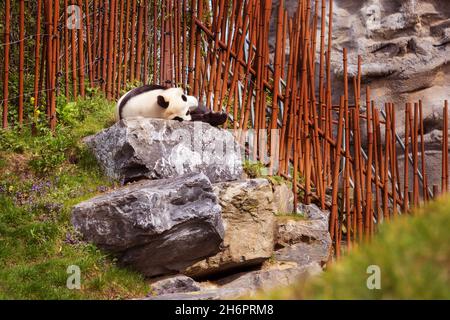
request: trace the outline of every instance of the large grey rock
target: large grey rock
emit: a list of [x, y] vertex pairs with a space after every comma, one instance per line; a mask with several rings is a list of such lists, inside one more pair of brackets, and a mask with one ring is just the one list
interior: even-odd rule
[[193, 172], [203, 172], [213, 182], [237, 180], [242, 175], [242, 165], [240, 147], [230, 132], [213, 127], [208, 124], [200, 122], [183, 122], [153, 119], [137, 119], [135, 120], [123, 120], [95, 135], [85, 139], [85, 143], [90, 147], [97, 159], [104, 169], [107, 175], [115, 179], [136, 180], [141, 178], [160, 179], [174, 177]]
[[224, 233], [222, 221], [220, 216], [221, 210], [209, 179], [203, 174], [190, 174], [176, 178], [153, 181], [142, 181], [94, 198], [74, 206], [72, 213], [72, 222], [75, 228], [83, 235], [85, 239], [94, 243], [100, 247], [116, 254], [122, 264], [128, 265], [148, 276], [153, 276], [177, 272], [202, 259], [218, 252]]
[[217, 254], [190, 266], [184, 273], [190, 276], [199, 277], [234, 269], [259, 264], [272, 256], [275, 230], [275, 218], [273, 214], [273, 194], [270, 183], [265, 179], [251, 179], [239, 181], [214, 184], [214, 191], [219, 199], [221, 207], [225, 230], [225, 236], [222, 250]]

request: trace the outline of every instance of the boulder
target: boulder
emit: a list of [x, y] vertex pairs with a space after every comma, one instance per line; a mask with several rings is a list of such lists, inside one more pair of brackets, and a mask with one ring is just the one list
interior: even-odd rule
[[275, 246], [277, 249], [275, 253], [275, 261], [294, 262], [300, 265], [306, 265], [313, 262], [317, 263], [322, 266], [328, 261], [332, 251], [332, 243], [329, 231], [328, 218], [329, 212], [320, 210], [315, 204], [308, 205], [300, 204], [298, 208], [300, 215], [296, 217], [286, 217], [278, 218], [278, 229], [276, 242]]
[[225, 234], [224, 243], [220, 252], [187, 268], [184, 273], [193, 277], [201, 277], [234, 269], [260, 264], [265, 260], [271, 257], [273, 253], [274, 233], [276, 227], [273, 212], [273, 194], [270, 183], [265, 179], [251, 179], [247, 180], [214, 184], [214, 191], [222, 208], [222, 218], [224, 222]]
[[220, 206], [209, 179], [203, 174], [192, 173], [176, 178], [152, 181], [148, 180], [132, 184], [83, 202], [74, 207], [72, 213], [72, 222], [75, 228], [89, 241], [94, 243], [99, 247], [117, 255], [120, 263], [130, 266], [147, 276], [154, 276], [172, 273], [177, 273], [193, 263], [218, 252], [224, 235]]
[[148, 296], [156, 296], [160, 295], [177, 293], [188, 292], [193, 292], [200, 291], [201, 289], [200, 285], [191, 278], [183, 275], [177, 275], [173, 276], [170, 276], [156, 279], [150, 283], [152, 291]]
[[240, 148], [231, 133], [225, 130], [216, 128], [202, 122], [183, 122], [154, 119], [136, 119], [132, 120], [123, 120], [93, 136], [87, 137], [84, 141], [92, 151], [108, 176], [114, 179], [122, 179], [126, 181], [134, 181], [142, 178], [161, 179], [176, 177], [191, 172], [203, 173], [213, 182], [231, 181], [239, 179], [242, 173], [242, 164]]

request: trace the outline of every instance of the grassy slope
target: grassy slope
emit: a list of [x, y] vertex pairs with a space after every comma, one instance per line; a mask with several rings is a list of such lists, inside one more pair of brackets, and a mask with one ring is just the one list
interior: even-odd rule
[[[58, 128], [55, 138], [45, 129], [41, 127], [38, 137], [32, 137], [28, 129], [24, 128], [21, 133], [13, 131], [0, 131], [0, 299], [117, 299], [141, 296], [149, 291], [140, 275], [115, 266], [114, 261], [91, 245], [80, 242], [70, 226], [70, 209], [74, 204], [117, 186], [104, 177], [92, 156], [82, 145], [81, 138], [94, 133], [111, 124], [113, 117], [113, 105], [105, 101], [102, 97], [95, 96], [86, 100], [62, 105], [59, 116], [63, 124]], [[66, 271], [69, 265], [78, 265], [81, 269], [81, 290], [68, 290], [66, 284], [68, 275]]]
[[[362, 246], [352, 252], [313, 282], [275, 291], [267, 295], [262, 295], [258, 298], [275, 299], [450, 299], [450, 197], [430, 204], [415, 213], [415, 217], [403, 217], [392, 223], [384, 226], [374, 241], [370, 244]], [[381, 270], [381, 290], [369, 290], [366, 285], [367, 278], [371, 275], [365, 272], [370, 265], [378, 265]]]

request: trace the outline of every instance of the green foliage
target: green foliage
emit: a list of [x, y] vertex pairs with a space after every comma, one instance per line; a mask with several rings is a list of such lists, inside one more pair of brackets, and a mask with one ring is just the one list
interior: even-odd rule
[[[100, 95], [94, 94], [91, 98], [73, 103], [68, 103], [63, 99], [58, 100], [59, 116], [60, 122], [54, 134], [43, 126], [37, 126], [37, 136], [32, 136], [30, 128], [24, 126], [21, 131], [13, 130], [0, 130], [0, 299], [120, 299], [146, 295], [149, 289], [141, 276], [126, 269], [116, 267], [114, 258], [104, 254], [93, 245], [82, 242], [72, 228], [70, 223], [71, 209], [75, 204], [118, 186], [118, 184], [106, 178], [91, 153], [81, 144], [81, 139], [87, 135], [92, 134], [111, 124], [114, 117], [114, 105], [108, 102]], [[81, 270], [81, 290], [70, 290], [66, 287], [67, 269], [71, 265], [78, 265]]]
[[267, 174], [267, 172], [266, 174], [267, 169], [264, 164], [258, 161], [254, 161], [246, 160], [243, 164], [243, 169], [249, 178], [258, 178], [263, 176]]
[[[321, 276], [309, 283], [300, 283], [289, 288], [280, 289], [259, 297], [273, 299], [450, 299], [450, 235], [448, 231], [450, 224], [450, 198], [446, 197], [415, 211], [414, 216], [404, 216], [382, 227], [379, 233], [372, 243], [363, 245], [355, 249], [340, 261], [335, 264]], [[372, 265], [379, 266], [381, 273], [381, 290], [368, 290], [367, 285], [367, 280], [371, 273], [367, 274], [367, 268]]]

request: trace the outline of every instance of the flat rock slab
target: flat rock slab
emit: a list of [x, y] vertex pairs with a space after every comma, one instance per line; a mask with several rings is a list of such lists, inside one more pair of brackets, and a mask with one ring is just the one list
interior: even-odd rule
[[243, 297], [249, 297], [253, 296], [259, 292], [265, 292], [293, 284], [299, 281], [303, 281], [322, 272], [322, 270], [317, 263], [312, 263], [299, 267], [295, 265], [274, 265], [266, 269], [240, 273], [222, 279], [213, 285], [206, 287], [199, 291], [178, 293], [166, 294], [146, 297], [144, 300], [213, 300], [236, 299]]
[[224, 222], [225, 236], [221, 251], [215, 255], [207, 258], [189, 267], [183, 273], [195, 278], [207, 276], [238, 268], [246, 267], [260, 264], [273, 255], [276, 222], [273, 213], [273, 192], [270, 183], [265, 179], [249, 179], [240, 181], [226, 182], [214, 184], [214, 191], [222, 208], [222, 218]]
[[72, 222], [75, 228], [89, 241], [94, 243], [99, 247], [117, 255], [120, 263], [130, 266], [147, 276], [154, 276], [173, 273], [177, 273], [193, 263], [218, 252], [224, 236], [224, 231], [221, 216], [221, 208], [208, 178], [203, 174], [192, 173], [177, 178], [153, 181], [147, 180], [132, 184], [86, 201], [75, 206], [72, 212]]
[[189, 173], [204, 173], [213, 182], [230, 181], [239, 179], [242, 173], [241, 149], [231, 133], [226, 130], [215, 128], [203, 122], [183, 122], [154, 119], [138, 119], [134, 120], [123, 120], [93, 136], [87, 137], [84, 141], [91, 150], [109, 177], [120, 180], [133, 181], [143, 178], [154, 179], [162, 179], [174, 177]]

